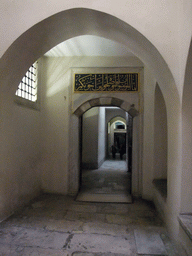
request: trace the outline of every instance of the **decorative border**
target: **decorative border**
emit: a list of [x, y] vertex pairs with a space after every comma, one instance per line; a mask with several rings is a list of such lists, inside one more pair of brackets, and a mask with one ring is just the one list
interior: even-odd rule
[[78, 93], [91, 92], [138, 92], [139, 90], [139, 73], [97, 73], [93, 74], [91, 73], [87, 73], [85, 74], [74, 74], [74, 92]]

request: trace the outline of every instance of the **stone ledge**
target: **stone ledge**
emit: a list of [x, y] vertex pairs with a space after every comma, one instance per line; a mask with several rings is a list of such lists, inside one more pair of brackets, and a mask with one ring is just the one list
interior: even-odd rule
[[189, 214], [180, 214], [178, 218], [180, 224], [183, 229], [190, 239], [192, 242], [192, 213], [187, 213]]
[[164, 199], [166, 200], [167, 196], [167, 179], [155, 179], [154, 178], [153, 183], [155, 187], [159, 192]]

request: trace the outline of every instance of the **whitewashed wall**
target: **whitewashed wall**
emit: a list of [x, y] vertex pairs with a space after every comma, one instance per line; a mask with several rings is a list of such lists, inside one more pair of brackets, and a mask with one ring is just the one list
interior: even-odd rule
[[98, 149], [99, 137], [99, 131], [98, 133], [99, 125], [99, 113], [100, 111], [98, 107], [96, 107], [89, 110], [83, 114], [82, 127], [82, 164], [83, 168], [88, 169], [97, 169], [98, 167], [98, 161], [99, 153]]
[[105, 141], [106, 137], [106, 121], [105, 109], [104, 107], [100, 107], [99, 110], [99, 115], [98, 132], [98, 166], [99, 168], [104, 161], [106, 156], [106, 151], [105, 147], [106, 147]]
[[17, 208], [26, 203], [40, 193], [41, 186], [40, 181], [39, 165], [40, 161], [41, 153], [40, 124], [40, 112], [35, 110], [20, 106], [14, 103], [13, 97], [9, 98], [9, 95], [1, 94], [1, 113], [3, 122], [1, 122], [1, 144], [2, 146], [0, 154], [1, 155], [0, 160], [1, 167], [0, 176], [0, 221], [9, 216]]

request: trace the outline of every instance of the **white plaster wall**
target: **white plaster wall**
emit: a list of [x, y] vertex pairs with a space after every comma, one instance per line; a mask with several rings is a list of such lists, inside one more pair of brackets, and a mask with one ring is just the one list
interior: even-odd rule
[[68, 62], [63, 63], [63, 59], [45, 58], [40, 60], [41, 64], [40, 70], [41, 78], [41, 142], [42, 153], [41, 174], [42, 189], [47, 192], [50, 192], [66, 194], [68, 186], [68, 175], [67, 171], [68, 167], [69, 133], [69, 112], [70, 104], [68, 88], [70, 76], [66, 71]]
[[97, 168], [98, 166], [98, 145], [99, 137], [98, 133], [99, 125], [99, 109], [98, 107], [94, 107], [83, 114], [82, 127], [82, 158], [83, 166], [88, 168]]
[[155, 91], [155, 101], [154, 122], [154, 178], [157, 179], [166, 179], [167, 177], [167, 121], [166, 108], [164, 100], [162, 94], [158, 85], [157, 84]]
[[[140, 197], [150, 199], [152, 194], [152, 190], [148, 192], [147, 197], [144, 190], [141, 190], [151, 182], [150, 176], [149, 175], [147, 179], [141, 179], [147, 175], [145, 170], [143, 166], [142, 165], [142, 161], [144, 162], [148, 160], [146, 155], [142, 154], [143, 150], [145, 146], [143, 143], [143, 140], [145, 135], [142, 127], [141, 124], [142, 119], [138, 116], [137, 116], [133, 118], [133, 128], [132, 141], [133, 139], [132, 148], [132, 195], [136, 197]], [[147, 173], [150, 175], [150, 172]], [[150, 132], [149, 129], [148, 132]], [[149, 165], [151, 168], [150, 164]]]
[[144, 78], [143, 99], [144, 102], [143, 107], [143, 121], [142, 119], [143, 127], [143, 141], [140, 143], [143, 143], [142, 159], [142, 168], [143, 172], [142, 177], [142, 181], [140, 181], [142, 184], [142, 194], [144, 198], [152, 200], [152, 193], [153, 187], [152, 183], [153, 177], [153, 169], [154, 141], [154, 94], [156, 82], [153, 76], [150, 71], [147, 67], [145, 67], [144, 72]]
[[105, 139], [106, 133], [106, 122], [105, 107], [100, 107], [99, 109], [98, 132], [98, 168], [103, 163], [105, 159], [105, 155], [106, 149], [105, 143], [106, 137]]
[[68, 170], [67, 168], [68, 176], [68, 187], [67, 194], [75, 196], [79, 190], [80, 180], [80, 169], [81, 161], [82, 153], [81, 155], [82, 149], [82, 145], [80, 145], [80, 141], [82, 136], [81, 132], [82, 124], [82, 118], [75, 116], [77, 115], [74, 115], [70, 116], [69, 134], [69, 141], [68, 160]]
[[1, 168], [0, 177], [0, 221], [7, 217], [19, 207], [26, 203], [40, 192], [40, 183], [39, 166], [41, 153], [40, 148], [40, 112], [36, 110], [30, 109], [22, 106], [18, 106], [14, 101], [14, 97], [9, 97], [9, 95], [1, 94], [1, 117], [3, 121], [1, 124], [1, 151], [0, 164]]

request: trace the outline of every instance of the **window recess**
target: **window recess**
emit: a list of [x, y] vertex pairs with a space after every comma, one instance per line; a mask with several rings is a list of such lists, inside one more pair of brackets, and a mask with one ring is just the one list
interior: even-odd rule
[[27, 107], [38, 108], [38, 88], [37, 84], [38, 80], [38, 63], [36, 62], [32, 65], [31, 65], [29, 69], [26, 73], [19, 85], [17, 90], [16, 91], [15, 96], [16, 94], [15, 101], [18, 105], [19, 104], [27, 106]]

